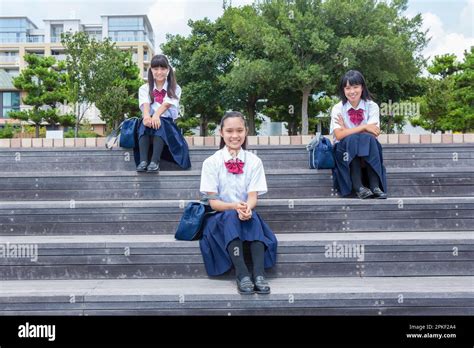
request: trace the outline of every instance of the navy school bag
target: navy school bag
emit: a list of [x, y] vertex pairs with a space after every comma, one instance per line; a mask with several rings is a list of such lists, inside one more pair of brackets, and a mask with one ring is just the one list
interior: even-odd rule
[[308, 144], [306, 148], [309, 153], [309, 165], [310, 169], [333, 169], [335, 166], [335, 161], [333, 151], [333, 147], [330, 140], [323, 136], [318, 133], [312, 141]]
[[[119, 146], [123, 148], [134, 148], [137, 146], [136, 137], [137, 129], [139, 124], [140, 118], [136, 117], [132, 117], [124, 120], [117, 129], [111, 132], [111, 134], [107, 137], [106, 142], [106, 148], [112, 148], [115, 144], [118, 138], [119, 140]], [[110, 139], [116, 137], [111, 145], [108, 144]]]
[[178, 226], [177, 230], [175, 234], [175, 239], [179, 240], [190, 241], [200, 239], [202, 234], [202, 230], [203, 224], [205, 219], [208, 215], [216, 213], [210, 206], [208, 200], [211, 199], [217, 199], [219, 196], [208, 196], [203, 198], [200, 202], [189, 202], [186, 206]]

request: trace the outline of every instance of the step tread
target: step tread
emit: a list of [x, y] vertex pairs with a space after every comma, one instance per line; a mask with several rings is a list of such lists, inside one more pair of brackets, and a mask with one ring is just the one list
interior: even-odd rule
[[[161, 171], [152, 175], [145, 173], [138, 173], [135, 171], [65, 171], [43, 172], [0, 172], [0, 178], [27, 178], [50, 177], [132, 177], [142, 177], [147, 178], [165, 176], [165, 177], [188, 176], [201, 176], [201, 170], [185, 170], [181, 171]], [[435, 175], [438, 174], [463, 173], [472, 174], [474, 171], [474, 167], [451, 167], [439, 168], [435, 167], [431, 168], [387, 168], [387, 173], [398, 174], [426, 173]], [[321, 174], [331, 176], [331, 170], [327, 169], [320, 169], [322, 170], [293, 168], [294, 169], [266, 169], [264, 174], [271, 175], [306, 175], [310, 174], [314, 175]]]
[[[153, 247], [159, 244], [163, 246], [178, 247], [198, 247], [198, 241], [176, 241], [173, 235], [128, 235], [65, 235], [21, 236], [0, 236], [0, 243], [21, 244], [68, 244], [72, 245], [76, 244], [96, 246], [99, 244], [110, 247], [115, 245], [126, 244], [132, 245], [141, 244], [145, 246]], [[340, 233], [336, 234], [332, 233], [281, 233], [277, 234], [278, 241], [280, 246], [288, 245], [295, 242], [330, 241], [395, 241], [400, 243], [407, 242], [419, 242], [416, 244], [422, 244], [427, 241], [436, 240], [443, 241], [474, 240], [474, 231], [459, 231], [441, 232], [432, 231], [428, 232], [411, 232], [397, 233], [391, 232], [369, 233]]]
[[[54, 296], [65, 296], [69, 298], [71, 294], [77, 296], [83, 296], [92, 300], [96, 299], [119, 298], [126, 300], [131, 296], [137, 296], [144, 301], [147, 296], [154, 296], [203, 295], [211, 296], [222, 295], [230, 295], [237, 297], [234, 280], [214, 279], [129, 279], [123, 280], [111, 279], [109, 280], [24, 280], [3, 281], [0, 290], [0, 298], [5, 297], [15, 298], [28, 296], [48, 298]], [[269, 281], [272, 288], [272, 295], [305, 294], [311, 294], [324, 297], [335, 297], [347, 295], [351, 298], [363, 297], [368, 294], [396, 294], [403, 293], [405, 297], [411, 296], [429, 297], [434, 296], [451, 297], [456, 294], [460, 297], [474, 298], [474, 276], [447, 276], [445, 277], [395, 277], [343, 278], [334, 277], [318, 278], [276, 278]]]
[[[304, 199], [291, 197], [287, 199], [259, 199], [258, 206], [288, 206], [290, 199], [295, 206], [300, 205], [327, 205], [336, 206], [359, 205], [365, 206], [382, 205], [392, 206], [397, 205], [402, 201], [404, 205], [415, 204], [451, 204], [474, 203], [474, 197], [394, 197], [383, 200], [361, 200], [350, 198], [310, 198]], [[74, 203], [75, 208], [92, 208], [121, 207], [125, 208], [132, 207], [147, 207], [151, 208], [158, 207], [175, 207], [194, 200], [169, 200], [97, 200], [85, 201], [75, 200]], [[5, 201], [0, 201], [0, 209], [39, 208], [71, 208], [71, 200], [66, 200], [58, 201], [52, 200], [50, 201], [19, 201], [15, 202]]]

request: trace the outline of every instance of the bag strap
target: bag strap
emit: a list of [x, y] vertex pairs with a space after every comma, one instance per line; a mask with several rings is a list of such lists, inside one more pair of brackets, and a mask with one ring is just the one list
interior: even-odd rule
[[[111, 132], [106, 138], [105, 147], [110, 150], [116, 145], [118, 139], [118, 135], [120, 132], [122, 126], [122, 122], [119, 127]], [[112, 138], [115, 138], [112, 144], [110, 146], [109, 143]]]
[[[132, 118], [128, 118], [121, 122], [119, 126], [110, 133], [106, 138], [105, 147], [110, 150], [116, 145], [117, 141], [123, 125], [125, 121], [129, 120], [134, 119], [140, 120], [140, 117], [130, 117]], [[115, 138], [112, 144], [110, 145], [108, 144], [112, 138]]]
[[306, 150], [309, 151], [313, 150], [316, 146], [317, 147], [322, 137], [321, 133], [319, 132], [318, 131], [315, 135], [315, 136], [306, 147]]

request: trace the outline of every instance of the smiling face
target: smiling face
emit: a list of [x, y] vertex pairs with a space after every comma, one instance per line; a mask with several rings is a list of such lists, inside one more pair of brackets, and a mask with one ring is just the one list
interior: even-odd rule
[[234, 150], [238, 151], [241, 147], [245, 140], [248, 132], [245, 126], [244, 120], [240, 117], [230, 117], [224, 120], [223, 128], [220, 130], [220, 134], [229, 150]]
[[351, 105], [356, 106], [359, 104], [362, 94], [363, 89], [361, 85], [350, 85], [348, 81], [346, 85], [344, 88], [344, 92], [347, 99], [351, 104]]
[[153, 67], [151, 68], [153, 76], [154, 80], [160, 83], [164, 83], [168, 75], [169, 69], [164, 67], [159, 66], [157, 67]]

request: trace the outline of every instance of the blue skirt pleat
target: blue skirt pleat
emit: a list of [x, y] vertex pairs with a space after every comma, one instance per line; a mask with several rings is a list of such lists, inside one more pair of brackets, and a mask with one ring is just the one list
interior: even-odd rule
[[261, 241], [265, 244], [264, 267], [269, 268], [276, 263], [277, 240], [274, 234], [265, 222], [261, 219], [259, 215], [254, 211], [250, 220], [246, 221], [241, 221], [238, 217], [236, 210], [228, 210], [226, 211], [217, 213], [207, 217], [203, 227], [203, 234], [200, 240], [200, 247], [207, 273], [211, 276], [221, 275], [229, 270], [232, 266], [232, 262], [227, 250], [228, 243], [237, 238], [243, 241]]
[[[155, 129], [144, 126], [144, 125], [141, 119], [137, 131], [138, 140], [142, 135], [157, 136], [162, 138], [166, 146], [163, 152], [162, 158], [173, 161], [183, 169], [188, 169], [192, 166], [190, 161], [188, 145], [180, 130], [171, 118], [161, 117], [161, 125], [159, 129]], [[137, 140], [137, 145], [134, 149], [135, 162], [138, 166], [140, 160], [138, 142]]]
[[360, 157], [364, 159], [367, 164], [371, 166], [378, 175], [381, 185], [381, 189], [387, 193], [387, 189], [386, 170], [383, 164], [382, 146], [374, 136], [367, 133], [358, 133], [347, 136], [334, 146], [335, 164], [333, 171], [334, 188], [340, 192], [342, 196], [346, 196], [352, 194], [352, 182], [350, 172], [350, 162], [356, 157]]

